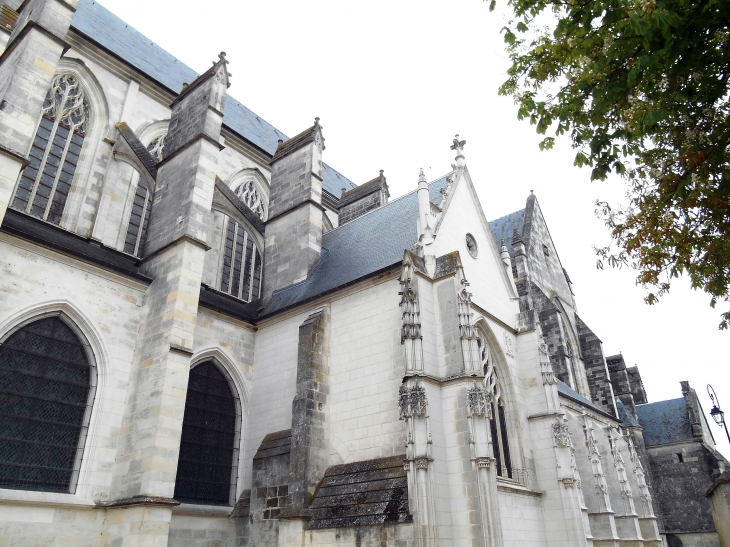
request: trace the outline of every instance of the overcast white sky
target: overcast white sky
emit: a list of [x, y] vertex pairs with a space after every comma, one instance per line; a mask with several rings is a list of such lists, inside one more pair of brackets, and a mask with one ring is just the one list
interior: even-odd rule
[[[486, 214], [491, 220], [522, 208], [533, 189], [545, 215], [562, 262], [573, 280], [579, 314], [602, 340], [607, 355], [622, 352], [629, 366], [638, 363], [650, 401], [682, 397], [679, 382], [687, 379], [696, 390], [706, 413], [711, 407], [705, 384], [712, 383], [730, 418], [730, 374], [728, 370], [728, 331], [718, 332], [719, 313], [709, 307], [709, 296], [690, 290], [688, 282], [675, 282], [672, 293], [652, 308], [643, 303], [644, 290], [636, 285], [631, 271], [597, 270], [592, 246], [606, 243], [609, 235], [594, 214], [594, 199], [620, 200], [625, 190], [620, 179], [591, 184], [589, 170], [572, 167], [574, 152], [564, 138], [553, 151], [540, 152], [533, 126], [518, 121], [512, 99], [497, 96], [508, 64], [500, 31], [506, 16], [488, 10], [488, 3], [477, 0], [369, 0], [365, 2], [334, 0], [219, 0], [170, 2], [159, 0], [100, 0], [103, 5], [198, 72], [207, 69], [220, 51], [226, 51], [233, 77], [229, 93], [290, 137], [311, 125], [315, 116], [320, 117], [326, 140], [325, 161], [359, 185], [375, 177], [384, 168], [393, 199], [417, 187], [418, 168], [423, 167], [431, 180], [450, 170], [453, 154], [449, 147], [456, 132], [466, 139], [465, 156]], [[730, 456], [725, 433], [711, 422], [711, 429], [721, 451]]]

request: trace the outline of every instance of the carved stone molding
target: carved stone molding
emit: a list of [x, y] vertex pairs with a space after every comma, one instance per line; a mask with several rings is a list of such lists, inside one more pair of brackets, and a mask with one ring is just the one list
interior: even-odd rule
[[492, 458], [486, 457], [478, 457], [475, 461], [476, 465], [478, 469], [489, 469], [491, 464]]
[[416, 469], [428, 469], [429, 463], [429, 459], [425, 457], [418, 457], [420, 458], [415, 458], [414, 461]]
[[415, 386], [409, 387], [405, 385], [401, 385], [399, 389], [399, 402], [400, 418], [405, 420], [410, 417], [418, 416], [422, 416], [426, 414], [427, 406], [427, 398], [425, 390], [418, 382]]
[[470, 416], [477, 416], [491, 418], [491, 405], [489, 404], [488, 395], [485, 389], [474, 382], [472, 386], [467, 389], [467, 409]]

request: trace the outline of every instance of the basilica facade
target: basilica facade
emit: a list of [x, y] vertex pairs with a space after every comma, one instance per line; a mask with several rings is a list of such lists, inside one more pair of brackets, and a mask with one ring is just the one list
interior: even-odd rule
[[[291, 139], [227, 94], [230, 76], [224, 52], [202, 75], [193, 71], [92, 0], [6, 0], [0, 12], [0, 294], [0, 545], [228, 547], [239, 546], [631, 546], [724, 545], [717, 523], [729, 485], [695, 392], [687, 384], [672, 405], [649, 404], [637, 367], [627, 367], [622, 356], [604, 356], [601, 340], [577, 313], [570, 277], [560, 260], [536, 196], [512, 214], [489, 222], [482, 211], [459, 135], [444, 152], [447, 174], [431, 182], [414, 171], [413, 192], [391, 199], [383, 171], [358, 185], [325, 163], [325, 135], [319, 119]], [[676, 454], [703, 460], [703, 468], [680, 486]], [[694, 520], [675, 505], [684, 495], [703, 516]]]

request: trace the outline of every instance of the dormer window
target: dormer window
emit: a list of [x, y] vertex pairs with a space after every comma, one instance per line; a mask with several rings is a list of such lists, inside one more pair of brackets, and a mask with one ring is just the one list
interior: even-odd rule
[[21, 174], [12, 204], [14, 208], [59, 226], [77, 165], [86, 133], [89, 117], [89, 108], [84, 91], [79, 82], [70, 74], [63, 74], [55, 77], [45, 99], [39, 126], [29, 154], [29, 164]]
[[234, 219], [228, 217], [227, 222], [222, 256], [220, 290], [224, 292], [248, 302], [255, 299], [259, 298], [261, 286], [262, 257], [252, 236]]

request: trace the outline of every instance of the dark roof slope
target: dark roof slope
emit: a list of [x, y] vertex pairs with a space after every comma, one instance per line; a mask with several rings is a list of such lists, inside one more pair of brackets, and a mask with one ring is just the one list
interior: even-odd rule
[[344, 188], [349, 189], [354, 188], [358, 185], [355, 184], [343, 175], [323, 162], [323, 169], [322, 173], [323, 181], [323, 188], [331, 194], [337, 199], [341, 196], [341, 189]]
[[318, 529], [394, 523], [408, 523], [414, 521], [409, 511], [407, 475], [403, 465], [405, 454], [378, 459], [339, 465], [328, 468], [317, 490], [311, 506], [312, 518], [307, 524], [307, 529]]
[[638, 422], [634, 416], [628, 410], [618, 397], [615, 400], [616, 407], [618, 411], [618, 415], [621, 422], [621, 427], [640, 427]]
[[[353, 283], [369, 275], [399, 263], [402, 259], [405, 250], [413, 248], [417, 241], [418, 200], [415, 190], [323, 235], [322, 242], [322, 256], [309, 278], [302, 282], [276, 292], [263, 311], [262, 316], [270, 315]], [[438, 202], [441, 198], [440, 190], [447, 185], [446, 175], [429, 184], [431, 202]]]
[[643, 428], [643, 435], [646, 446], [652, 446], [680, 442], [685, 442], [694, 440], [684, 397], [636, 406], [639, 422]]
[[[94, 0], [80, 0], [71, 25], [75, 31], [108, 51], [125, 63], [176, 94], [181, 91], [184, 83], [191, 83], [199, 76], [196, 72], [113, 14]], [[280, 139], [286, 141], [288, 137], [229, 95], [226, 100], [223, 124], [228, 128], [270, 155], [274, 154]], [[342, 186], [338, 182], [333, 185], [328, 183], [337, 177], [325, 176], [325, 189], [336, 197], [340, 195]], [[353, 183], [342, 177], [348, 183], [347, 188], [354, 187]]]
[[563, 396], [587, 407], [603, 415], [615, 420], [615, 417], [609, 414], [604, 410], [582, 395], [571, 388], [566, 384], [560, 380], [557, 380], [558, 393]]
[[515, 227], [522, 235], [525, 215], [525, 209], [523, 209], [489, 222], [489, 225], [498, 246], [501, 246], [501, 240], [503, 239], [508, 249], [510, 256], [514, 256], [512, 245], [513, 232]]

